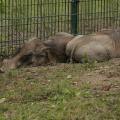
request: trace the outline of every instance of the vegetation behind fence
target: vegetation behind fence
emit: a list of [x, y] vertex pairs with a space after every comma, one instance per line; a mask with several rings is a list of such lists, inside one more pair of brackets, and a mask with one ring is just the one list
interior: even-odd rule
[[63, 31], [71, 33], [76, 31], [77, 34], [88, 34], [92, 32], [97, 31], [102, 28], [115, 28], [119, 27], [120, 22], [119, 17], [119, 0], [0, 0], [0, 56], [4, 56], [13, 54], [15, 46], [20, 46], [24, 41], [33, 36], [37, 36], [43, 40], [47, 39], [49, 36], [53, 35], [57, 32], [59, 31]]

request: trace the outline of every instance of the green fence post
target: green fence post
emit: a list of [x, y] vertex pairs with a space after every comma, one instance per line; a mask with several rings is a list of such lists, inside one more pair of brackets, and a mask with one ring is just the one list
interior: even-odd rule
[[71, 33], [76, 35], [77, 33], [78, 35], [78, 20], [79, 6], [79, 0], [71, 0]]

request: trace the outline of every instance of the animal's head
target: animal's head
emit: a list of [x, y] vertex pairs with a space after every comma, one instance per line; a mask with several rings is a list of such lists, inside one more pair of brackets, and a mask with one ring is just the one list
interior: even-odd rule
[[33, 66], [39, 66], [52, 64], [56, 62], [55, 58], [54, 57], [51, 52], [51, 48], [50, 48], [46, 46], [42, 47], [39, 48], [38, 46], [38, 49], [37, 47], [33, 54], [32, 59]]

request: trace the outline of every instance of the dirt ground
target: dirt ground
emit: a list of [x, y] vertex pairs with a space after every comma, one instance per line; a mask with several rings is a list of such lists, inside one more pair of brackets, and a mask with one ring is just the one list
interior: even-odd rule
[[0, 115], [3, 120], [10, 118], [13, 120], [21, 120], [22, 117], [25, 120], [33, 120], [34, 118], [38, 118], [42, 120], [49, 120], [51, 117], [51, 120], [106, 120], [110, 119], [119, 120], [120, 116], [120, 93], [119, 95], [120, 87], [120, 58], [116, 58], [102, 63], [82, 64], [76, 63], [78, 64], [58, 64], [54, 66], [36, 67], [23, 67], [4, 73], [0, 73]]
[[95, 91], [98, 91], [104, 93], [102, 92], [106, 92], [112, 90], [112, 91], [116, 89], [117, 91], [119, 90], [120, 76], [120, 59], [118, 58], [114, 58], [116, 59], [113, 59], [109, 61], [101, 63], [97, 63], [96, 66], [95, 70], [91, 71], [89, 71], [85, 73], [80, 77], [80, 81], [86, 82], [90, 82], [93, 86]]
[[[79, 73], [81, 74], [78, 74], [79, 75], [75, 77], [77, 78], [78, 77], [80, 82], [81, 81], [88, 81], [94, 84], [108, 83], [106, 82], [114, 79], [119, 80], [120, 80], [120, 58], [114, 58], [114, 59], [104, 62], [99, 63], [95, 63], [95, 68], [91, 68], [94, 66], [85, 65], [85, 66], [83, 65], [83, 69], [84, 68], [86, 69], [82, 71], [82, 68], [80, 68], [79, 67], [80, 64], [81, 66], [82, 64], [76, 63], [78, 64], [58, 64], [54, 66], [36, 67], [31, 67], [29, 66], [20, 68], [20, 72], [21, 71], [26, 72], [26, 74], [33, 73], [31, 74], [35, 77], [35, 76], [41, 76], [41, 74], [40, 71], [42, 71], [43, 74], [42, 75], [46, 73], [43, 73], [47, 71], [53, 72], [59, 70], [66, 72], [71, 72], [71, 74], [75, 72], [76, 72], [76, 76], [77, 75], [77, 69], [78, 68], [78, 73]], [[69, 78], [70, 76], [71, 78], [71, 75], [69, 76], [68, 74], [68, 80]], [[38, 74], [39, 71], [40, 74], [38, 75], [35, 74], [37, 74]], [[19, 68], [17, 69], [15, 70], [19, 70]], [[81, 73], [79, 72], [82, 72], [82, 75]], [[77, 66], [78, 66], [77, 68], [76, 66]], [[89, 69], [90, 67], [90, 71]], [[79, 70], [81, 69], [81, 71]], [[34, 76], [34, 75], [34, 74], [36, 75]]]
[[[84, 65], [78, 63], [76, 64], [58, 64], [54, 66], [36, 67], [29, 67], [31, 66], [19, 68], [11, 72], [12, 71], [10, 71], [6, 73], [0, 73], [1, 79], [6, 79], [3, 81], [10, 79], [15, 80], [13, 81], [19, 80], [17, 81], [19, 84], [19, 81], [23, 81], [23, 82], [30, 79], [38, 80], [39, 82], [39, 84], [48, 84], [52, 79], [57, 81], [66, 79], [70, 79], [72, 85], [77, 86], [81, 85], [81, 87], [83, 83], [89, 83], [94, 86], [93, 87], [94, 90], [107, 91], [111, 90], [112, 89], [119, 89], [120, 77], [120, 58], [116, 58], [109, 61], [104, 62], [100, 63], [95, 63], [95, 64], [90, 66], [89, 63], [87, 66], [86, 64]], [[3, 86], [2, 84], [1, 86]]]

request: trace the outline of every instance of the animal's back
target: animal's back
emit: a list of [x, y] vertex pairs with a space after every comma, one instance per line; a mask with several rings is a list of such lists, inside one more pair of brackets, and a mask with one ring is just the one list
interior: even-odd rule
[[115, 57], [114, 47], [113, 46], [113, 42], [109, 35], [105, 34], [90, 34], [92, 35], [87, 35], [83, 37], [77, 37], [75, 38], [67, 44], [66, 50], [66, 54], [70, 57], [71, 57], [77, 61], [81, 61], [81, 60], [86, 54], [88, 57], [88, 58], [99, 61], [103, 61], [110, 58], [111, 57]]
[[59, 32], [57, 33], [53, 36], [49, 38], [49, 40], [44, 42], [46, 46], [47, 46], [51, 49], [51, 53], [55, 56], [57, 57], [55, 58], [59, 60], [57, 61], [64, 62], [66, 61], [66, 56], [65, 51], [67, 43], [73, 39], [75, 37], [73, 35], [65, 32]]

